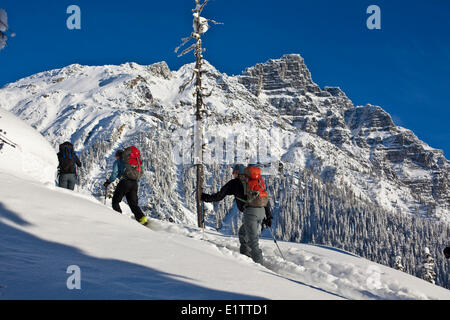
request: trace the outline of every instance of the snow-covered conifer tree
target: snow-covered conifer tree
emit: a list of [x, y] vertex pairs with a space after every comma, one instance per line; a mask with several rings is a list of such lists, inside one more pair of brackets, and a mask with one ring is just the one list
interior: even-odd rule
[[394, 267], [395, 269], [403, 272], [404, 271], [404, 267], [402, 263], [402, 259], [401, 256], [397, 255], [395, 258], [395, 263]]
[[435, 262], [433, 257], [431, 256], [430, 251], [428, 247], [426, 247], [424, 251], [424, 258], [422, 262], [423, 264], [422, 268], [423, 274], [423, 279], [429, 282], [434, 284], [435, 282], [436, 273], [434, 272]]

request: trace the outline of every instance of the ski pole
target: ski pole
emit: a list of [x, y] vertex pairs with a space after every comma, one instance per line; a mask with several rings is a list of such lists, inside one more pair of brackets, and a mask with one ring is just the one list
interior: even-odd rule
[[204, 240], [205, 226], [205, 216], [204, 203], [202, 200], [202, 240]]
[[283, 259], [284, 260], [286, 261], [286, 259], [285, 259], [283, 254], [278, 244], [273, 232], [272, 228], [269, 228], [270, 232], [275, 243], [279, 251], [281, 256]]

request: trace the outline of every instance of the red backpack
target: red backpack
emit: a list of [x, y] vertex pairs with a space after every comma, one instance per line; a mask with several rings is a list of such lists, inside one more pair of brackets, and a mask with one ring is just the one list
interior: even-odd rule
[[125, 149], [122, 155], [122, 159], [124, 163], [125, 167], [124, 175], [128, 178], [132, 180], [137, 180], [142, 177], [143, 173], [143, 168], [140, 151], [134, 146], [132, 146]]
[[266, 191], [266, 187], [264, 182], [261, 176], [261, 169], [257, 167], [253, 166], [249, 166], [244, 169], [244, 174], [241, 179], [244, 187], [244, 193], [246, 196], [246, 205], [254, 207], [266, 207], [268, 203], [268, 195]]

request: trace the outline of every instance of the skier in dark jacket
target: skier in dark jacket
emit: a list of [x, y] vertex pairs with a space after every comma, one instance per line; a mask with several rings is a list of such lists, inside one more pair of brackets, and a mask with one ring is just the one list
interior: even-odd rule
[[113, 171], [109, 179], [105, 180], [104, 186], [107, 188], [109, 184], [118, 178], [121, 179], [114, 192], [112, 200], [112, 206], [115, 211], [122, 213], [122, 211], [120, 207], [120, 203], [125, 195], [128, 204], [137, 221], [143, 225], [147, 225], [148, 221], [138, 204], [138, 184], [136, 180], [130, 179], [124, 174], [125, 170], [125, 165], [122, 158], [123, 150], [118, 150], [115, 155], [116, 159], [113, 166]]
[[76, 155], [72, 143], [68, 142], [65, 142], [59, 146], [59, 151], [57, 155], [59, 163], [58, 169], [59, 179], [59, 187], [64, 188], [71, 190], [74, 190], [75, 185], [77, 176], [77, 170], [76, 166], [81, 167], [81, 163], [79, 159]]
[[262, 264], [263, 260], [262, 252], [259, 246], [259, 237], [261, 228], [261, 224], [270, 228], [272, 225], [272, 217], [269, 203], [265, 208], [247, 206], [241, 199], [245, 200], [244, 188], [241, 180], [239, 176], [244, 174], [245, 166], [240, 164], [234, 166], [233, 171], [233, 175], [234, 179], [231, 180], [221, 188], [219, 192], [210, 195], [208, 194], [202, 193], [201, 200], [207, 202], [217, 202], [223, 200], [226, 196], [231, 195], [235, 196], [235, 200], [239, 211], [244, 212], [243, 220], [243, 224], [239, 229], [240, 253], [249, 256], [256, 262]]

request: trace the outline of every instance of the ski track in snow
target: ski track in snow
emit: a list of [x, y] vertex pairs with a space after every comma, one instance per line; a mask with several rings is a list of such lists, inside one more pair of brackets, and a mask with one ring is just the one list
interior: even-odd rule
[[[315, 248], [320, 246], [291, 243], [278, 241], [286, 262], [280, 255], [272, 240], [262, 239], [260, 241], [264, 257], [264, 267], [280, 276], [302, 285], [333, 294], [338, 298], [349, 299], [429, 299], [430, 297], [402, 286], [396, 281], [384, 281], [376, 288], [368, 288], [367, 282], [368, 276], [367, 269], [358, 267], [350, 263], [332, 261], [325, 255], [319, 255], [315, 252], [310, 251], [308, 247]], [[239, 243], [237, 237], [220, 234], [212, 230], [203, 232], [193, 227], [163, 223], [157, 220], [151, 219], [151, 229], [158, 232], [177, 233], [202, 241], [206, 241], [216, 250], [227, 256], [253, 263], [251, 259], [239, 253]], [[341, 252], [355, 259], [363, 259], [349, 253], [330, 247], [329, 250]], [[386, 267], [372, 263], [381, 269]]]

